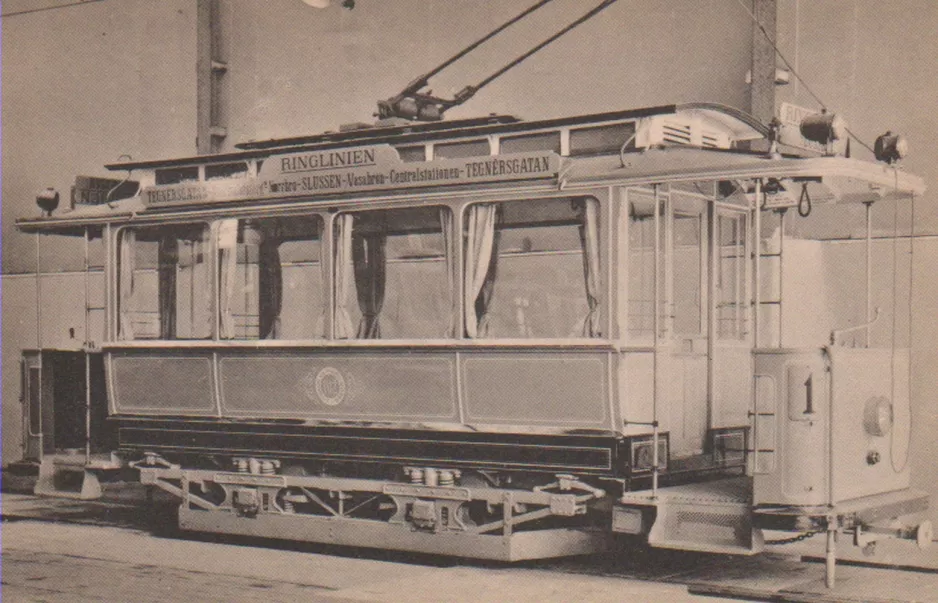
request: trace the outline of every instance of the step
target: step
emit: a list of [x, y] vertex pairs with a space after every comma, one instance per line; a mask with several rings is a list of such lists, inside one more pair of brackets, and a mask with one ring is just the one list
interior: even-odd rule
[[751, 477], [736, 478], [662, 488], [654, 492], [647, 490], [626, 493], [620, 500], [620, 505], [654, 507], [656, 511], [654, 523], [648, 535], [649, 545], [656, 547], [740, 555], [751, 555], [762, 551], [764, 544], [761, 530], [752, 526], [751, 493]]
[[120, 462], [111, 455], [93, 455], [87, 460], [84, 455], [67, 454], [63, 455], [48, 455], [43, 458], [39, 466], [39, 473], [33, 493], [40, 496], [86, 500], [101, 499], [102, 493], [98, 472], [120, 469]]

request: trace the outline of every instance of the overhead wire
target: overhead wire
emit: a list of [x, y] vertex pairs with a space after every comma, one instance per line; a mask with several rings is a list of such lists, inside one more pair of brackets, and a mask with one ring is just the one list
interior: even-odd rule
[[537, 52], [572, 30], [590, 19], [616, 2], [618, 0], [604, 0], [595, 7], [565, 27], [511, 61], [472, 87], [474, 93], [490, 83]]
[[104, 0], [78, 0], [80, 1], [70, 3], [23, 10], [0, 14], [0, 18], [5, 18], [22, 15], [48, 11], [72, 7], [87, 4], [101, 2]]

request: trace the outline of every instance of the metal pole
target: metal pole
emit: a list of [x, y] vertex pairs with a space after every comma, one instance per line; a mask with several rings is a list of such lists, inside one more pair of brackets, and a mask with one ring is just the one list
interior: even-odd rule
[[715, 199], [709, 199], [707, 205], [708, 218], [707, 223], [708, 234], [707, 257], [708, 268], [707, 293], [707, 362], [707, 428], [711, 430], [714, 426], [715, 382], [715, 341], [717, 337], [716, 309], [717, 305], [716, 282], [717, 274], [720, 267], [718, 263], [719, 250], [717, 209], [714, 204]]
[[754, 328], [754, 348], [758, 349], [760, 345], [760, 334], [761, 286], [761, 212], [760, 202], [762, 195], [762, 186], [761, 179], [757, 179], [755, 183], [754, 218], [753, 239], [755, 248], [753, 252], [754, 262], [753, 318]]
[[783, 317], [784, 297], [783, 293], [784, 281], [784, 251], [785, 229], [785, 218], [787, 214], [787, 209], [782, 209], [780, 213], [779, 223], [780, 232], [778, 254], [779, 285], [778, 290], [778, 301], [777, 305], [778, 311], [778, 347], [783, 349]]
[[865, 344], [868, 349], [871, 344], [871, 339], [872, 305], [872, 225], [871, 214], [872, 202], [866, 202], [865, 207], [866, 233], [865, 247], [866, 292], [866, 313]]
[[85, 366], [85, 459], [86, 465], [90, 463], [91, 451], [91, 378], [90, 355], [91, 348], [90, 327], [90, 270], [89, 247], [89, 230], [85, 227], [84, 234], [84, 297], [85, 305], [84, 328], [84, 341], [83, 345]]
[[36, 297], [36, 341], [37, 349], [41, 350], [42, 344], [42, 321], [41, 298], [41, 266], [40, 239], [41, 235], [38, 231], [36, 234]]
[[827, 588], [834, 588], [835, 584], [836, 554], [836, 518], [832, 516], [828, 516], [827, 521], [826, 541], [825, 564], [825, 584]]
[[43, 408], [43, 368], [42, 339], [41, 276], [41, 235], [37, 230], [36, 237], [36, 297], [35, 301], [36, 309], [36, 341], [38, 364], [38, 390], [36, 394], [36, 400], [39, 407], [37, 410], [39, 418], [38, 425], [38, 455], [41, 462], [45, 452], [44, 441]]
[[653, 498], [657, 497], [658, 477], [658, 394], [659, 325], [660, 321], [659, 313], [660, 243], [660, 205], [659, 184], [654, 184], [654, 214], [653, 218], [654, 232], [654, 269], [653, 292], [653, 405], [653, 455], [652, 494]]

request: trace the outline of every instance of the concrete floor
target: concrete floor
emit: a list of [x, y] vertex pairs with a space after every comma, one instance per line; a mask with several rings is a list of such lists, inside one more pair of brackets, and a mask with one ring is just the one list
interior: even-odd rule
[[599, 602], [646, 601], [692, 602], [721, 600], [691, 595], [683, 585], [523, 568], [465, 566], [437, 567], [419, 564], [333, 556], [219, 543], [165, 539], [124, 528], [53, 523], [27, 520], [3, 523], [2, 595], [5, 602], [45, 601], [51, 603], [87, 601], [157, 603], [176, 601], [220, 602], [287, 601], [333, 602], [348, 601], [413, 602], [418, 603], [485, 601], [540, 602], [585, 601]]
[[[358, 549], [181, 535], [172, 528], [172, 503], [156, 505], [151, 515], [141, 513], [141, 489], [107, 487], [105, 501], [84, 502], [5, 493], [2, 497], [2, 597], [8, 601], [47, 601], [51, 603], [82, 601], [126, 602], [217, 601], [382, 601], [433, 602], [688, 601], [755, 600], [790, 601], [938, 601], [938, 547], [922, 554], [907, 542], [885, 542], [877, 556], [860, 560], [898, 565], [904, 570], [840, 564], [836, 589], [825, 590], [823, 563], [804, 563], [801, 558], [823, 555], [823, 543], [814, 539], [748, 558], [649, 550], [629, 550], [613, 554], [509, 565]], [[844, 543], [841, 558], [850, 558], [856, 551]]]

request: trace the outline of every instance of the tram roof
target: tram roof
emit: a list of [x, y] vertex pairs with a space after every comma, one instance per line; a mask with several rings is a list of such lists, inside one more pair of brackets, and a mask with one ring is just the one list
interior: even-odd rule
[[451, 141], [499, 134], [510, 135], [580, 126], [686, 113], [695, 113], [705, 115], [731, 133], [735, 140], [750, 140], [764, 137], [768, 131], [766, 127], [745, 112], [720, 104], [695, 102], [548, 119], [526, 121], [510, 115], [492, 115], [485, 117], [424, 123], [412, 122], [371, 126], [357, 123], [354, 129], [303, 136], [243, 142], [235, 145], [239, 150], [235, 152], [115, 163], [105, 165], [106, 169], [119, 171], [166, 168], [262, 158], [280, 154], [384, 144], [400, 146], [438, 141]]
[[[573, 191], [594, 186], [616, 185], [637, 186], [676, 182], [726, 180], [739, 182], [774, 178], [793, 190], [802, 184], [812, 186], [812, 196], [819, 202], [855, 203], [872, 201], [925, 192], [924, 180], [890, 165], [840, 157], [771, 157], [759, 153], [677, 146], [628, 152], [623, 156], [563, 157], [555, 176], [520, 181], [527, 188], [542, 186], [546, 192], [564, 186]], [[246, 198], [208, 204], [171, 207], [149, 207], [140, 195], [107, 204], [84, 206], [55, 215], [17, 220], [17, 227], [22, 231], [80, 235], [86, 227], [94, 229], [108, 223], [126, 223], [157, 216], [165, 220], [192, 218], [205, 219], [256, 206], [255, 200]], [[396, 188], [338, 195], [295, 195], [263, 200], [262, 211], [276, 212], [321, 206], [325, 203], [339, 208], [351, 200], [370, 199], [381, 200], [424, 193], [437, 195], [450, 191], [463, 194], [480, 187], [469, 184], [458, 184], [444, 187], [417, 188]], [[496, 183], [488, 183], [484, 190], [502, 190]], [[508, 182], [509, 187], [520, 182]]]

